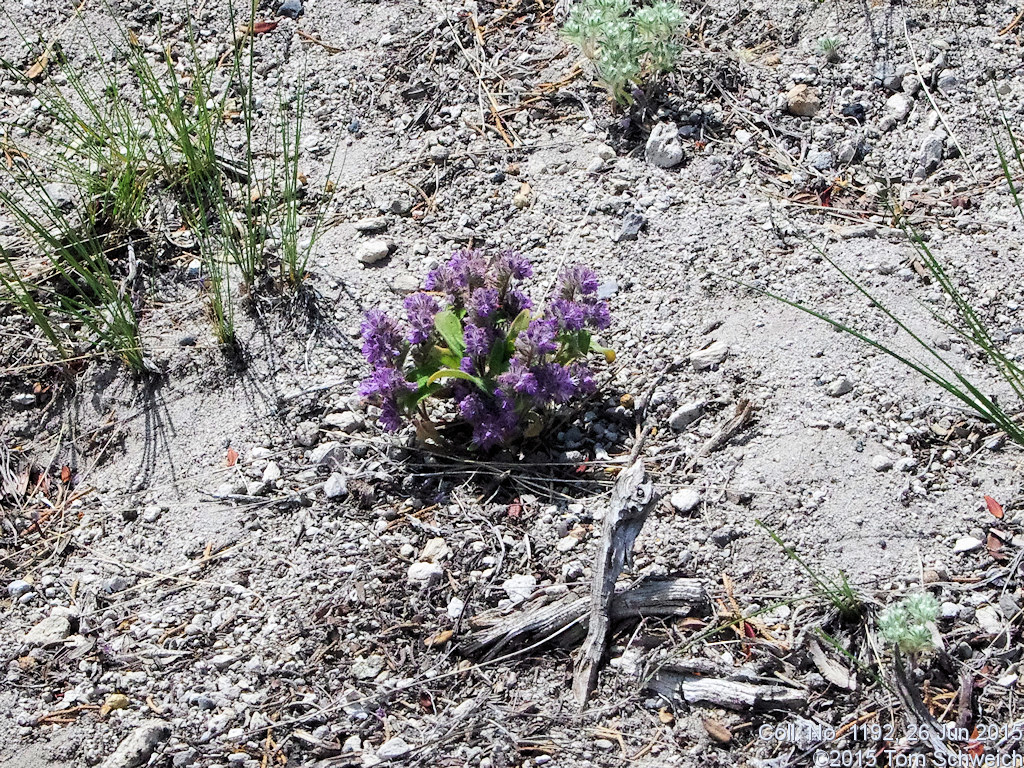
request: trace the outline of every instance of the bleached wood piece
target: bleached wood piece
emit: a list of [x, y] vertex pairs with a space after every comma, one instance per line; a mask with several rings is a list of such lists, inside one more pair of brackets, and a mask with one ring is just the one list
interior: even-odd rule
[[611, 616], [610, 611], [615, 591], [615, 583], [627, 560], [631, 560], [634, 542], [657, 499], [653, 482], [647, 478], [642, 460], [638, 460], [621, 472], [613, 489], [609, 507], [604, 519], [601, 539], [598, 544], [596, 567], [594, 571], [591, 591], [588, 630], [575, 666], [573, 682], [573, 693], [581, 707], [585, 705], [595, 686], [600, 662], [606, 647]]
[[[478, 630], [459, 645], [459, 651], [467, 655], [477, 655], [486, 650], [485, 658], [493, 658], [502, 651], [522, 647], [549, 637], [564, 645], [576, 642], [586, 634], [588, 628], [590, 599], [569, 597], [553, 603], [537, 606], [526, 605], [510, 615], [482, 615], [470, 620], [470, 626]], [[620, 589], [613, 597], [610, 611], [612, 620], [618, 620], [648, 616], [686, 616], [707, 613], [710, 608], [710, 600], [699, 580], [686, 578], [672, 578], [648, 581], [630, 588]]]

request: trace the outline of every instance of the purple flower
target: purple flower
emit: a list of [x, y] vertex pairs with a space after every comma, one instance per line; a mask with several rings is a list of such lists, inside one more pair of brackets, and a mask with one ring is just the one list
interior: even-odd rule
[[567, 369], [556, 363], [548, 363], [534, 368], [533, 372], [538, 384], [538, 396], [544, 399], [553, 401], [557, 403], [563, 403], [571, 399], [576, 392], [576, 387]]
[[498, 377], [498, 383], [517, 394], [533, 396], [537, 394], [539, 386], [536, 378], [521, 360], [513, 359], [510, 364], [509, 369]]
[[440, 305], [436, 298], [425, 293], [416, 293], [407, 297], [404, 301], [404, 307], [407, 312], [408, 320], [412, 330], [409, 336], [409, 341], [414, 344], [419, 344], [428, 340], [434, 328], [434, 317], [440, 309]]
[[556, 292], [564, 299], [571, 300], [576, 298], [577, 294], [584, 295], [592, 294], [597, 291], [599, 284], [598, 278], [593, 270], [587, 267], [576, 265], [565, 269], [559, 274], [556, 284]]
[[516, 349], [528, 359], [554, 352], [557, 348], [556, 338], [557, 324], [553, 319], [535, 319], [531, 321], [525, 330], [516, 337]]
[[492, 397], [486, 397], [480, 393], [474, 392], [465, 396], [459, 404], [460, 412], [473, 429], [472, 442], [479, 447], [486, 449], [509, 440], [516, 434], [519, 424], [513, 400], [505, 393], [498, 389]]
[[453, 297], [458, 295], [459, 289], [466, 286], [461, 281], [463, 276], [453, 269], [450, 262], [439, 265], [436, 269], [429, 272], [424, 284], [426, 290], [431, 291], [441, 292]]
[[381, 403], [381, 411], [378, 420], [381, 425], [386, 431], [393, 432], [397, 431], [401, 425], [400, 411], [396, 398], [384, 398]]
[[400, 417], [401, 411], [398, 401], [399, 397], [418, 388], [415, 384], [406, 380], [400, 371], [392, 367], [376, 368], [369, 378], [362, 381], [358, 390], [360, 395], [379, 398], [381, 411], [379, 422], [387, 431], [396, 431], [401, 424]]
[[572, 332], [582, 330], [586, 325], [588, 318], [588, 307], [578, 302], [567, 299], [555, 299], [551, 305], [551, 311], [559, 326], [563, 330]]
[[510, 249], [500, 252], [495, 262], [495, 272], [499, 281], [504, 282], [510, 279], [522, 280], [533, 276], [533, 270], [529, 261], [518, 252]]
[[504, 298], [504, 305], [507, 315], [513, 318], [519, 314], [525, 309], [531, 309], [533, 306], [533, 302], [522, 290], [512, 288], [507, 291]]
[[470, 302], [470, 311], [475, 318], [480, 319], [486, 319], [498, 311], [499, 295], [497, 290], [492, 288], [478, 288], [473, 291]]
[[392, 367], [381, 367], [374, 370], [372, 374], [361, 382], [357, 392], [362, 396], [370, 396], [393, 397], [404, 393], [416, 390], [416, 385], [406, 380], [400, 371]]
[[473, 288], [483, 285], [485, 281], [488, 265], [488, 261], [480, 249], [464, 249], [454, 253], [448, 262], [460, 278], [460, 284], [466, 287]]
[[466, 351], [467, 355], [473, 358], [484, 358], [490, 353], [491, 345], [494, 337], [491, 329], [485, 327], [477, 326], [471, 323], [467, 323], [464, 329], [464, 338]]
[[569, 369], [569, 374], [579, 394], [593, 394], [597, 389], [596, 382], [592, 373], [588, 367], [579, 363], [573, 363]]
[[426, 290], [446, 293], [455, 303], [460, 304], [465, 298], [463, 291], [473, 289], [484, 285], [488, 263], [481, 250], [458, 250], [444, 263], [428, 274], [425, 284]]
[[611, 319], [610, 313], [606, 301], [599, 301], [587, 302], [587, 324], [591, 327], [597, 330], [604, 330], [610, 325]]
[[364, 342], [362, 349], [362, 353], [370, 364], [377, 366], [382, 365], [393, 366], [402, 353], [404, 343], [402, 330], [398, 322], [379, 309], [374, 309], [367, 312], [360, 328]]

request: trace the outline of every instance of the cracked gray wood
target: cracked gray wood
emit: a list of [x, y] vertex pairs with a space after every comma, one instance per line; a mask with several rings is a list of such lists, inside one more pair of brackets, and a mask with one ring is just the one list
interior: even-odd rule
[[581, 648], [574, 671], [573, 692], [578, 703], [584, 707], [595, 686], [600, 662], [607, 644], [612, 601], [615, 593], [615, 584], [626, 562], [632, 560], [632, 547], [646, 519], [657, 499], [653, 482], [647, 478], [642, 460], [638, 460], [620, 473], [612, 492], [609, 508], [604, 519], [602, 534], [597, 551], [597, 563], [594, 571], [591, 592], [588, 633]]
[[[484, 614], [471, 619], [470, 624], [476, 631], [459, 645], [460, 653], [474, 656], [486, 651], [482, 658], [491, 659], [503, 651], [515, 649], [547, 639], [569, 645], [579, 641], [588, 630], [590, 599], [586, 597], [575, 598], [570, 596], [551, 603], [539, 605], [527, 604], [509, 615]], [[651, 581], [617, 591], [613, 597], [610, 611], [612, 620], [650, 616], [687, 616], [697, 614], [706, 615], [710, 609], [710, 600], [699, 580], [687, 578], [671, 578]]]

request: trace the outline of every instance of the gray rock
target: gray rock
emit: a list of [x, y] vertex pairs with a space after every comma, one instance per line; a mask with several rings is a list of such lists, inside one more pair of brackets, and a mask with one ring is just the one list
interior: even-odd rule
[[956, 619], [959, 615], [961, 606], [954, 602], [946, 601], [941, 604], [940, 609], [940, 618], [946, 621]]
[[964, 553], [974, 551], [981, 548], [984, 544], [980, 539], [972, 536], [965, 536], [957, 539], [953, 547], [954, 553]]
[[600, 284], [597, 291], [597, 298], [602, 299], [609, 299], [616, 295], [619, 289], [619, 286], [616, 280], [613, 278]]
[[798, 84], [786, 94], [786, 103], [788, 111], [795, 116], [812, 117], [820, 110], [821, 104], [815, 89], [805, 84]]
[[532, 595], [535, 590], [537, 582], [535, 577], [529, 574], [512, 575], [501, 584], [502, 588], [510, 599], [515, 603], [523, 602]]
[[670, 168], [680, 163], [684, 155], [683, 149], [678, 137], [678, 128], [674, 122], [658, 123], [653, 129], [646, 144], [645, 157], [651, 164], [661, 168]]
[[736, 537], [734, 530], [728, 526], [722, 526], [711, 533], [711, 540], [717, 547], [724, 548]]
[[889, 456], [882, 454], [878, 454], [871, 459], [871, 468], [878, 472], [883, 472], [892, 469], [893, 465], [893, 461]]
[[347, 435], [366, 430], [366, 421], [361, 415], [350, 411], [341, 411], [328, 414], [324, 417], [323, 422], [324, 426], [338, 429]]
[[336, 466], [340, 465], [343, 454], [342, 445], [336, 441], [328, 441], [319, 445], [310, 452], [309, 460], [312, 465], [317, 466], [331, 465]]
[[387, 219], [383, 217], [373, 217], [360, 220], [353, 225], [356, 230], [364, 234], [380, 234], [387, 230], [389, 223]]
[[368, 265], [377, 263], [388, 257], [391, 250], [391, 245], [388, 241], [380, 239], [373, 239], [361, 244], [358, 248], [356, 254], [359, 261], [364, 264]]
[[395, 292], [403, 295], [413, 293], [420, 290], [420, 281], [413, 275], [404, 271], [398, 275], [392, 280], [391, 287]]
[[429, 157], [436, 165], [441, 165], [447, 162], [450, 156], [450, 150], [446, 147], [442, 145], [433, 145], [429, 151]]
[[690, 361], [694, 370], [699, 372], [709, 370], [723, 362], [729, 353], [729, 348], [727, 344], [721, 341], [716, 341], [707, 347], [691, 352], [690, 357]]
[[953, 73], [948, 73], [940, 76], [937, 83], [937, 87], [944, 92], [951, 92], [956, 90], [959, 83], [958, 79]]
[[138, 768], [145, 765], [160, 744], [167, 740], [171, 731], [170, 727], [166, 722], [154, 719], [146, 721], [132, 731], [119, 745], [115, 751], [102, 763], [102, 768]]
[[834, 164], [834, 157], [831, 152], [822, 150], [810, 153], [808, 156], [808, 164], [813, 168], [822, 172], [830, 170]]
[[404, 757], [412, 751], [412, 747], [400, 737], [396, 736], [383, 743], [378, 749], [376, 755], [379, 760], [386, 761], [396, 760]]
[[35, 407], [38, 403], [38, 399], [33, 393], [16, 393], [10, 397], [10, 401], [16, 408], [25, 409]]
[[71, 623], [67, 616], [56, 614], [43, 619], [24, 635], [23, 642], [29, 646], [38, 647], [44, 647], [59, 644], [71, 634]]
[[860, 225], [853, 225], [845, 227], [839, 230], [840, 237], [844, 239], [865, 238], [872, 238], [877, 237], [878, 233], [877, 227], [872, 224], [864, 224]]
[[886, 100], [886, 111], [890, 114], [898, 121], [902, 121], [909, 115], [912, 106], [909, 99], [901, 93], [895, 93]]
[[842, 142], [837, 146], [836, 157], [837, 162], [841, 165], [849, 165], [857, 160], [862, 153], [863, 149], [860, 140], [853, 139]]
[[342, 753], [362, 752], [362, 744], [360, 736], [357, 734], [348, 737], [342, 744]]
[[284, 0], [278, 10], [278, 15], [296, 19], [303, 14], [303, 5], [301, 0]]
[[673, 492], [670, 497], [670, 503], [675, 511], [679, 513], [688, 513], [697, 507], [701, 501], [701, 494], [696, 489], [690, 488], [684, 488]]
[[121, 575], [117, 575], [102, 581], [102, 587], [104, 592], [108, 594], [115, 594], [130, 588], [134, 583], [134, 579]]
[[385, 668], [385, 662], [384, 658], [378, 655], [372, 655], [366, 658], [358, 658], [353, 661], [350, 671], [353, 677], [359, 680], [372, 680]]
[[928, 134], [923, 141], [920, 149], [917, 169], [915, 170], [914, 177], [918, 179], [925, 178], [937, 169], [942, 160], [946, 135], [944, 131], [938, 130]]
[[282, 471], [278, 463], [270, 460], [265, 468], [262, 477], [262, 482], [267, 484], [274, 483], [282, 477]]
[[704, 401], [695, 401], [683, 405], [676, 409], [670, 416], [668, 421], [671, 428], [680, 431], [684, 430], [691, 424], [703, 415], [705, 405]]
[[210, 658], [209, 661], [211, 665], [220, 670], [224, 670], [229, 668], [236, 662], [238, 661], [238, 657], [231, 654], [217, 654]]
[[319, 440], [319, 427], [315, 422], [309, 421], [301, 421], [296, 427], [294, 437], [294, 444], [305, 447], [312, 447], [316, 445]]
[[58, 208], [62, 210], [70, 210], [74, 205], [76, 198], [74, 187], [67, 184], [56, 182], [52, 182], [44, 185], [43, 189], [47, 198]]
[[980, 627], [989, 635], [997, 635], [1003, 632], [1005, 626], [998, 610], [994, 605], [984, 605], [977, 608], [975, 614], [975, 618]]
[[7, 589], [9, 596], [14, 599], [18, 599], [24, 595], [34, 591], [34, 586], [31, 584], [23, 580], [14, 580], [8, 584]]
[[157, 505], [149, 505], [144, 508], [142, 516], [143, 520], [148, 523], [153, 523], [159, 520], [162, 514], [162, 508]]
[[634, 212], [629, 212], [624, 216], [620, 230], [613, 238], [614, 242], [633, 241], [637, 240], [640, 232], [646, 224], [646, 219], [638, 213]]
[[895, 462], [894, 466], [897, 471], [909, 473], [915, 471], [918, 467], [918, 461], [912, 457], [904, 457]]
[[331, 499], [339, 499], [348, 496], [347, 480], [345, 475], [338, 472], [334, 472], [329, 476], [324, 485], [324, 493], [326, 498]]
[[443, 567], [438, 564], [429, 562], [419, 562], [411, 564], [407, 573], [407, 578], [410, 583], [425, 584], [429, 585], [438, 582], [443, 576], [444, 572]]
[[828, 385], [825, 392], [832, 397], [840, 397], [853, 391], [854, 387], [853, 383], [847, 377], [840, 377]]
[[412, 199], [406, 195], [402, 195], [386, 203], [382, 208], [383, 211], [393, 213], [400, 216], [406, 216], [410, 214], [414, 206]]

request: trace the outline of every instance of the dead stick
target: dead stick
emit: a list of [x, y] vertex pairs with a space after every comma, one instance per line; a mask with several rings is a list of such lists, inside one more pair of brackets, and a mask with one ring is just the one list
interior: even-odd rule
[[609, 508], [605, 516], [601, 538], [598, 545], [598, 563], [593, 576], [588, 634], [583, 643], [574, 671], [573, 692], [580, 707], [585, 706], [596, 684], [599, 666], [606, 647], [610, 625], [610, 611], [616, 581], [627, 560], [631, 560], [632, 547], [649, 513], [657, 500], [653, 482], [647, 478], [642, 461], [638, 460], [620, 474], [612, 492]]

